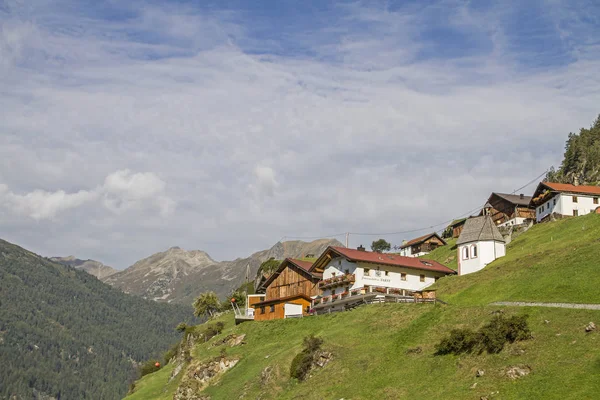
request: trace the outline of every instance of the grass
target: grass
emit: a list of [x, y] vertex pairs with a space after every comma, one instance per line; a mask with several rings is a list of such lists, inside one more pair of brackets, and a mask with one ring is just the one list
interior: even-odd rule
[[442, 278], [434, 287], [441, 299], [454, 304], [471, 305], [481, 305], [496, 301], [526, 301], [588, 303], [600, 303], [600, 266], [597, 261], [600, 250], [600, 214], [590, 214], [585, 216], [536, 225], [520, 236], [507, 246], [507, 255], [493, 262], [479, 272], [463, 276], [454, 276]]
[[[443, 278], [436, 284], [439, 296], [450, 302], [449, 306], [420, 304], [391, 304], [363, 306], [348, 312], [298, 319], [244, 323], [235, 327], [231, 314], [220, 317], [227, 324], [223, 333], [207, 343], [198, 344], [192, 353], [197, 360], [207, 360], [219, 355], [222, 346], [212, 348], [211, 343], [229, 333], [246, 334], [245, 345], [226, 349], [227, 356], [240, 358], [240, 362], [204, 391], [212, 400], [227, 399], [374, 399], [424, 398], [477, 399], [483, 396], [496, 399], [568, 399], [595, 398], [600, 390], [600, 355], [597, 350], [600, 343], [600, 332], [585, 333], [584, 326], [591, 321], [599, 322], [600, 312], [591, 310], [503, 307], [489, 307], [489, 301], [506, 300], [600, 302], [597, 256], [600, 252], [600, 216], [595, 215], [537, 225], [508, 246], [508, 255], [477, 273], [459, 277]], [[527, 313], [534, 339], [509, 345], [498, 354], [451, 356], [434, 356], [434, 347], [452, 328], [465, 327], [478, 328], [490, 320], [492, 312], [501, 308], [507, 315]], [[323, 369], [314, 372], [306, 382], [301, 383], [289, 377], [289, 368], [294, 357], [301, 351], [303, 338], [311, 333], [324, 339], [323, 348], [334, 353], [334, 360]], [[136, 392], [127, 399], [171, 399], [177, 385], [176, 381], [167, 385], [170, 365], [141, 379]], [[532, 374], [513, 381], [503, 374], [506, 368], [515, 365], [528, 365]], [[265, 382], [260, 375], [269, 366], [272, 370], [272, 380]], [[429, 254], [444, 262], [442, 248]], [[485, 370], [485, 376], [475, 378], [477, 369]], [[408, 354], [407, 350], [421, 347], [421, 352]]]
[[420, 257], [420, 258], [432, 260], [436, 261], [456, 271], [458, 268], [457, 261], [456, 238], [449, 238], [451, 239], [446, 239], [447, 245], [443, 246], [437, 248], [431, 252], [425, 255]]

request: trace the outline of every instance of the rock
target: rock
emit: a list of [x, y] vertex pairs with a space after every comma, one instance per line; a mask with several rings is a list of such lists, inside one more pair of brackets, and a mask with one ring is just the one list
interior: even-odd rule
[[419, 345], [418, 347], [412, 348], [410, 348], [406, 350], [406, 354], [418, 354], [422, 353], [422, 349]]
[[592, 322], [591, 322], [585, 327], [585, 331], [588, 332], [590, 332], [596, 329], [596, 325]]
[[489, 400], [487, 396], [482, 396], [481, 395], [480, 400]]
[[505, 372], [506, 376], [514, 380], [522, 377], [527, 375], [531, 372], [531, 368], [528, 366], [511, 366], [513, 367], [508, 367]]
[[267, 355], [263, 358], [267, 359], [271, 356], [269, 355]]
[[241, 344], [245, 344], [244, 340], [246, 336], [246, 334], [237, 335], [235, 334], [231, 334], [229, 335], [228, 335], [224, 338], [215, 342], [212, 346], [215, 347], [222, 345], [227, 345], [231, 347], [233, 347]]
[[181, 371], [183, 369], [184, 363], [179, 363], [174, 369], [172, 372], [168, 382], [171, 382]]
[[474, 384], [470, 386], [470, 389], [475, 389], [477, 386], [477, 382], [474, 383]]
[[320, 351], [315, 358], [314, 364], [319, 367], [322, 368], [326, 366], [331, 360], [333, 355], [329, 352], [324, 351]]
[[271, 383], [273, 372], [273, 367], [271, 366], [266, 366], [261, 372], [261, 376], [260, 381], [262, 386], [266, 386], [270, 381]]
[[481, 377], [485, 375], [485, 371], [483, 370], [477, 370], [476, 375], [476, 377]]
[[548, 320], [544, 320], [544, 323], [548, 324], [551, 322]]

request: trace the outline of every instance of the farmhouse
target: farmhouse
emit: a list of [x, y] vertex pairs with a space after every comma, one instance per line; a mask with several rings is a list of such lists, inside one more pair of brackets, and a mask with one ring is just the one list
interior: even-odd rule
[[254, 320], [258, 321], [296, 317], [301, 317], [308, 314], [312, 301], [312, 297], [318, 295], [318, 289], [317, 284], [320, 280], [322, 276], [319, 272], [309, 272], [312, 262], [286, 258], [272, 275], [261, 285], [265, 290], [265, 299], [252, 305], [254, 308]]
[[549, 219], [551, 215], [560, 216], [577, 216], [587, 214], [592, 212], [600, 206], [599, 202], [600, 194], [600, 186], [588, 186], [546, 182], [541, 182], [538, 186], [531, 201], [531, 205], [536, 209], [536, 221], [541, 222]]
[[496, 225], [489, 215], [472, 217], [467, 220], [461, 233], [457, 241], [458, 263], [458, 274], [463, 275], [475, 272], [481, 270], [488, 264], [496, 259], [505, 255], [505, 242]]
[[455, 274], [453, 270], [435, 261], [403, 256], [365, 251], [362, 246], [358, 249], [350, 249], [343, 247], [329, 247], [313, 264], [310, 271], [314, 273], [322, 273], [324, 279], [318, 284], [321, 291], [321, 296], [314, 300], [314, 308], [316, 312], [329, 311], [336, 311], [346, 309], [358, 303], [381, 300], [391, 297], [401, 300], [413, 299], [414, 293], [422, 291], [441, 277], [448, 275]]
[[417, 257], [425, 255], [437, 248], [446, 245], [446, 243], [438, 234], [434, 232], [411, 240], [403, 244], [400, 248], [400, 255], [408, 257]]
[[535, 208], [530, 206], [531, 196], [508, 194], [493, 192], [479, 215], [489, 215], [497, 226], [501, 226], [521, 225], [527, 220], [533, 220], [535, 217]]
[[449, 238], [447, 237], [457, 238], [459, 237], [462, 230], [466, 221], [466, 218], [462, 218], [452, 221], [451, 224], [444, 230], [449, 233], [448, 234], [444, 234], [444, 237]]

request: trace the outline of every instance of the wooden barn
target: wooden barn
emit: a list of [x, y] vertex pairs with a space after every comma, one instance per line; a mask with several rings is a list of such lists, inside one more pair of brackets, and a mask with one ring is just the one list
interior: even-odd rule
[[518, 225], [522, 224], [526, 221], [535, 219], [535, 207], [530, 205], [531, 200], [531, 196], [499, 193], [493, 192], [488, 199], [486, 204], [479, 215], [489, 215], [497, 226], [503, 226]]
[[322, 274], [308, 272], [313, 263], [305, 261], [287, 258], [281, 264], [275, 272], [261, 285], [265, 290], [265, 300], [252, 305], [255, 309], [254, 316], [254, 321], [301, 317], [307, 314], [310, 309], [312, 296], [316, 296], [319, 292], [317, 284], [321, 280]]

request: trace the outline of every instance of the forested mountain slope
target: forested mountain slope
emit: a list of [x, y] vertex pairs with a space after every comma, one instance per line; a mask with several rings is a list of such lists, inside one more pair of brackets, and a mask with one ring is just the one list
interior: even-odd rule
[[162, 353], [179, 338], [174, 328], [180, 322], [193, 316], [191, 307], [156, 303], [125, 294], [103, 283], [86, 272], [50, 261], [10, 243], [0, 240], [0, 381], [0, 399], [120, 399], [126, 394], [129, 382], [137, 376], [135, 363]]
[[600, 115], [589, 129], [582, 128], [578, 134], [570, 133], [565, 146], [564, 158], [559, 169], [550, 171], [546, 178], [548, 181], [583, 185], [595, 185], [600, 184]]

